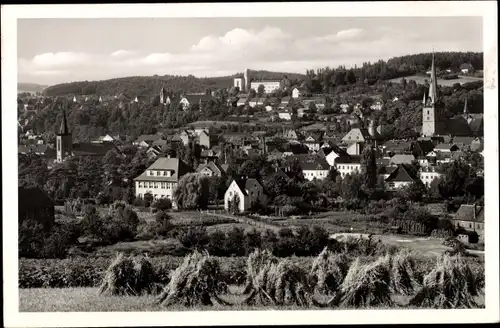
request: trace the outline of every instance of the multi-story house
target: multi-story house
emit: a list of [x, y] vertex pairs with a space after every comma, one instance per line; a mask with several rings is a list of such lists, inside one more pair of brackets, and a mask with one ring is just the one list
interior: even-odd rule
[[134, 179], [135, 185], [136, 197], [143, 198], [146, 193], [150, 193], [155, 200], [162, 198], [172, 199], [173, 203], [173, 206], [176, 206], [173, 200], [173, 193], [180, 178], [184, 175], [193, 171], [188, 165], [178, 158], [160, 157], [140, 175]]
[[361, 157], [359, 156], [341, 156], [337, 158], [336, 158], [334, 163], [336, 169], [339, 173], [342, 178], [343, 178], [347, 175], [358, 174], [361, 172]]
[[425, 186], [429, 188], [432, 182], [436, 179], [440, 179], [443, 175], [443, 174], [437, 171], [435, 166], [428, 166], [426, 167], [421, 167], [419, 174], [420, 179]]
[[386, 186], [386, 190], [391, 191], [396, 191], [401, 188], [409, 185], [414, 182], [419, 182], [420, 180], [417, 173], [415, 171], [410, 165], [404, 164], [399, 164], [389, 175], [385, 180]]
[[313, 159], [308, 159], [300, 162], [300, 164], [304, 178], [310, 181], [316, 179], [321, 180], [325, 179], [328, 175], [331, 168], [324, 158], [317, 157]]

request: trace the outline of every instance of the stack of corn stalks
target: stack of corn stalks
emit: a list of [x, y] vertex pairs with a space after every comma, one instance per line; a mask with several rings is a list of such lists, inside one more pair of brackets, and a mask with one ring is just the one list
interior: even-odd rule
[[425, 276], [423, 282], [423, 286], [409, 302], [410, 306], [426, 307], [431, 308], [472, 308], [478, 306], [473, 298], [479, 294], [478, 285], [481, 285], [465, 260], [459, 256], [450, 256], [445, 254], [439, 258], [434, 269]]
[[214, 302], [223, 305], [229, 305], [229, 303], [223, 300], [218, 296], [222, 293], [227, 293], [227, 285], [221, 282], [221, 270], [218, 261], [205, 252], [203, 253], [196, 251], [184, 258], [184, 262], [172, 273], [170, 281], [161, 294], [158, 299], [158, 303], [167, 306], [175, 304], [191, 307], [201, 305], [214, 305]]

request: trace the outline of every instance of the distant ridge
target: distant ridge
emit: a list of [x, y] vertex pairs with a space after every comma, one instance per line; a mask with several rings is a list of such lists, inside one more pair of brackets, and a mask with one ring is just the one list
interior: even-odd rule
[[49, 86], [45, 85], [42, 85], [34, 83], [26, 82], [19, 82], [17, 86], [18, 93], [26, 92], [33, 93], [38, 92], [42, 92]]
[[[96, 81], [79, 81], [54, 85], [46, 88], [43, 93], [49, 96], [76, 95], [90, 95], [94, 94], [103, 95], [107, 95], [128, 94], [132, 96], [143, 95], [149, 96], [158, 94], [162, 86], [169, 92], [204, 93], [208, 90], [213, 90], [221, 88], [229, 88], [233, 86], [233, 79], [242, 75], [242, 73], [236, 73], [230, 76], [214, 77], [196, 77], [192, 75], [184, 76], [165, 75], [163, 76], [156, 75], [152, 76], [135, 76]], [[251, 70], [252, 79], [282, 79], [285, 75], [290, 79], [301, 79], [305, 78], [305, 74], [262, 71], [264, 70], [255, 71]]]

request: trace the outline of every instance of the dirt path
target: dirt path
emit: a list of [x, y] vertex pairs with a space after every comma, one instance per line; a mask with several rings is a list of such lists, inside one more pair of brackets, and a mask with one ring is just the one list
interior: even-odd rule
[[211, 213], [207, 211], [202, 213], [210, 216], [226, 218], [235, 220], [241, 223], [247, 224], [263, 229], [269, 229], [275, 231], [279, 231], [280, 227], [273, 225], [247, 217], [238, 216], [227, 214], [217, 213], [215, 212]]

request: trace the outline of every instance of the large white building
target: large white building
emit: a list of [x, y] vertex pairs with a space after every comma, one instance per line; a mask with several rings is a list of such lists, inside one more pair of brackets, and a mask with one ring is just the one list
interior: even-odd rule
[[258, 91], [259, 86], [262, 85], [264, 86], [264, 93], [268, 94], [280, 89], [283, 87], [283, 82], [279, 80], [263, 80], [259, 81], [251, 81], [250, 84], [250, 89], [255, 89], [253, 90]]
[[350, 157], [344, 156], [346, 157], [342, 156], [341, 157], [337, 157], [334, 162], [335, 162], [335, 168], [339, 173], [341, 177], [342, 178], [343, 178], [347, 175], [359, 174], [361, 171], [361, 166], [360, 157], [358, 156], [348, 156]]
[[420, 170], [419, 175], [420, 179], [425, 186], [429, 188], [432, 182], [436, 179], [439, 179], [444, 175], [436, 171], [436, 167], [432, 166], [428, 166], [430, 167], [422, 167]]
[[178, 158], [160, 157], [140, 175], [134, 179], [135, 183], [135, 189], [136, 197], [143, 198], [146, 193], [150, 193], [155, 200], [162, 198], [165, 198], [173, 200], [173, 193], [180, 178], [185, 174], [193, 171], [188, 165]]

